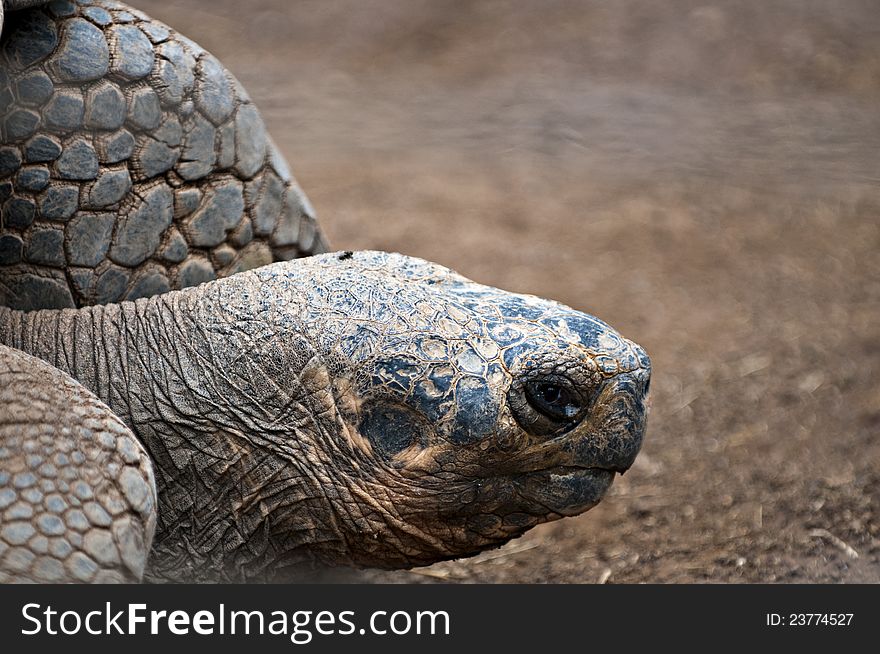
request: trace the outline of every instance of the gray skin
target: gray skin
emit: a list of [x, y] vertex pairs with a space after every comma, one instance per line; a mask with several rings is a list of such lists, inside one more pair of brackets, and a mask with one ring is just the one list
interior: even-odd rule
[[[0, 266], [0, 352], [0, 581], [219, 581], [286, 580], [319, 566], [342, 565], [405, 568], [468, 555], [503, 544], [537, 524], [582, 512], [594, 506], [637, 455], [644, 434], [650, 362], [643, 349], [594, 317], [553, 302], [476, 284], [436, 264], [395, 254], [351, 251], [286, 260], [324, 248], [309, 205], [264, 135], [262, 160], [243, 170], [236, 158], [253, 150], [235, 148], [233, 160], [212, 159], [203, 177], [186, 181], [179, 170], [188, 158], [128, 189], [121, 200], [96, 212], [90, 206], [95, 180], [67, 180], [57, 162], [48, 165], [51, 185], [77, 186], [77, 210], [67, 219], [48, 218], [23, 168], [0, 174], [10, 199], [37, 199], [32, 224], [0, 227], [0, 241], [18, 238], [22, 257]], [[21, 102], [19, 79], [33, 74], [9, 44], [21, 26], [53, 24], [63, 36], [39, 61], [57, 96], [72, 88], [62, 75], [70, 26], [99, 2], [53, 17], [47, 8], [22, 12], [0, 42], [13, 113]], [[131, 25], [200, 54], [193, 83], [177, 105], [163, 105], [164, 121], [177, 120], [186, 134], [193, 117], [214, 110], [199, 104], [200, 88], [207, 53], [140, 14], [106, 1], [113, 24]], [[71, 224], [96, 225], [98, 213], [114, 219], [100, 261], [81, 274], [93, 281], [81, 285], [74, 259], [94, 251], [94, 239], [74, 241]], [[154, 85], [159, 57], [138, 69], [138, 57], [126, 74], [145, 73], [138, 81], [124, 81], [114, 68], [77, 85], [87, 99], [91, 88], [119, 83], [128, 93]], [[62, 232], [63, 261], [44, 262], [29, 256], [41, 227]], [[34, 135], [55, 138], [65, 148], [80, 139], [95, 143], [102, 132], [47, 127], [45, 107]], [[210, 262], [215, 281], [191, 279], [180, 272], [191, 261]], [[286, 201], [259, 208], [271, 178], [285, 187]], [[134, 181], [142, 172], [134, 156], [120, 164], [98, 161], [98, 173], [123, 167]], [[177, 237], [185, 241], [185, 258], [172, 264], [161, 253]], [[101, 278], [117, 268], [127, 276], [109, 296]], [[25, 160], [28, 141], [10, 139], [7, 129], [0, 151], [14, 149]], [[249, 246], [282, 261], [245, 270], [267, 261], [243, 256]], [[242, 224], [251, 224], [251, 241], [236, 250]], [[238, 113], [248, 102], [239, 86], [232, 84]], [[199, 246], [208, 231], [216, 238], [218, 224], [225, 241]], [[115, 43], [109, 22], [102, 32], [111, 52]], [[146, 274], [165, 279], [161, 285], [139, 284]], [[216, 250], [226, 247], [235, 253], [217, 264]], [[196, 201], [178, 209], [179, 190]], [[129, 264], [117, 255], [141, 248]], [[268, 214], [272, 230], [254, 228]], [[170, 219], [163, 202], [174, 195]], [[297, 240], [286, 242], [295, 223]]]

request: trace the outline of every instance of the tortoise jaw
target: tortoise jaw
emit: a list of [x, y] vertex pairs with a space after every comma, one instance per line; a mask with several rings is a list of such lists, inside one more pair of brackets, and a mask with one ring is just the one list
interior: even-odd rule
[[520, 495], [539, 504], [552, 513], [567, 517], [581, 514], [598, 504], [605, 495], [613, 482], [615, 471], [606, 468], [570, 466], [556, 466], [522, 475], [514, 482]]

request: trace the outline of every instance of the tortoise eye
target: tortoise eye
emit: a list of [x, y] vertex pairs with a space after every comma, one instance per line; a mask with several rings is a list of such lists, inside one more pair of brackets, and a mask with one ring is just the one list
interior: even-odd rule
[[551, 436], [563, 433], [575, 427], [585, 415], [589, 404], [587, 388], [578, 386], [568, 378], [559, 374], [536, 374], [532, 372], [514, 382], [508, 393], [508, 399], [510, 410], [518, 424], [526, 431], [537, 436]]
[[552, 420], [562, 423], [570, 421], [580, 413], [582, 407], [580, 399], [576, 394], [561, 383], [553, 381], [532, 381], [524, 385], [526, 399], [534, 409]]
[[555, 404], [560, 402], [564, 402], [566, 394], [565, 391], [558, 386], [550, 384], [541, 384], [536, 389], [544, 401], [551, 404]]

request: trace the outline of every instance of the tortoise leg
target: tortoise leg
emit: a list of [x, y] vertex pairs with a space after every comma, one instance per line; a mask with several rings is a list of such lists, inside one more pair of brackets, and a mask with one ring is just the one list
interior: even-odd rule
[[0, 345], [0, 582], [136, 582], [142, 578], [156, 523], [157, 502], [152, 465], [141, 443], [114, 413], [73, 378], [46, 363], [17, 350]]

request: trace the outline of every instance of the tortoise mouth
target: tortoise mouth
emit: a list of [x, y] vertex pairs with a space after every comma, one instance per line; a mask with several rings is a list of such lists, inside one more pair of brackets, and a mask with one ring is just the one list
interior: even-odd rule
[[514, 481], [520, 495], [539, 504], [552, 513], [562, 516], [575, 516], [588, 510], [600, 502], [612, 484], [615, 474], [614, 470], [596, 467], [568, 466], [562, 465], [523, 474]]

